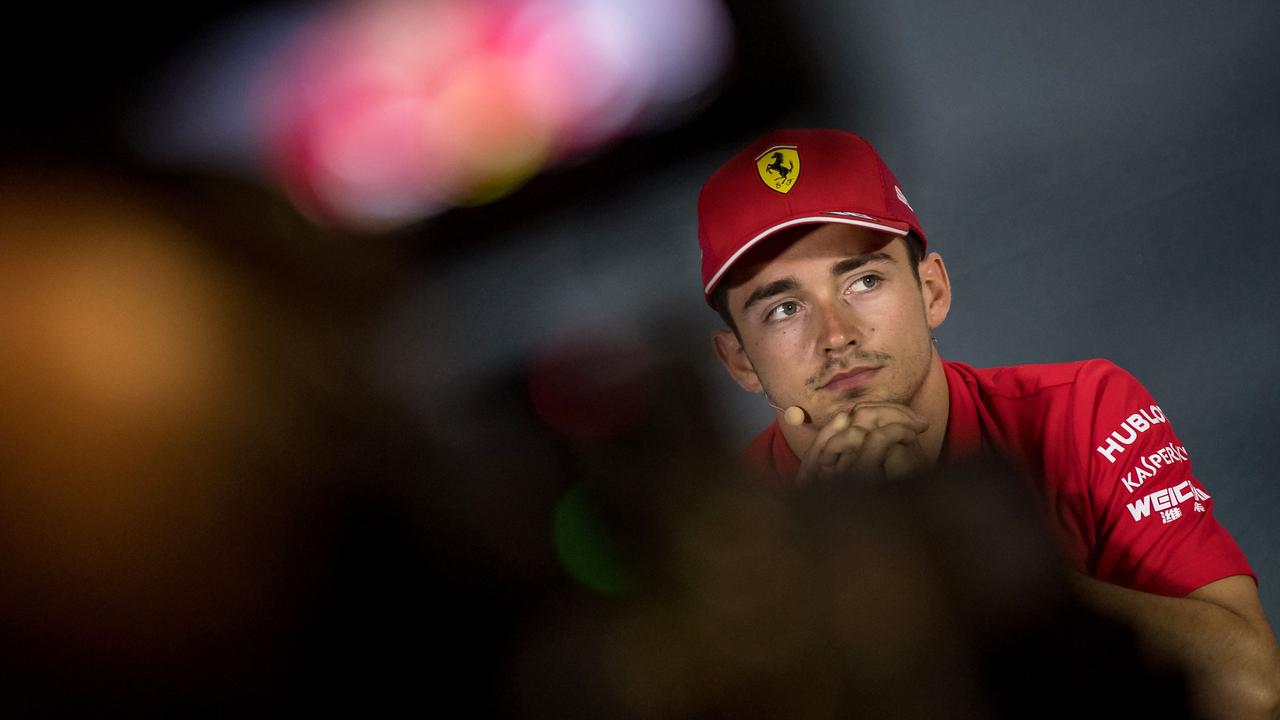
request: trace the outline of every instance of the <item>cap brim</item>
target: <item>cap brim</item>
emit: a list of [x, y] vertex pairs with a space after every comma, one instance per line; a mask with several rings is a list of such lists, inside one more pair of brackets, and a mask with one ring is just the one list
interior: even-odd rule
[[719, 267], [704, 288], [704, 295], [710, 304], [710, 297], [715, 287], [736, 261], [755, 246], [772, 235], [789, 227], [805, 224], [835, 223], [859, 226], [890, 233], [901, 237], [907, 235], [911, 228], [908, 224], [879, 220], [865, 220], [853, 217], [833, 217], [829, 215], [818, 215], [790, 219], [767, 228], [750, 239]]

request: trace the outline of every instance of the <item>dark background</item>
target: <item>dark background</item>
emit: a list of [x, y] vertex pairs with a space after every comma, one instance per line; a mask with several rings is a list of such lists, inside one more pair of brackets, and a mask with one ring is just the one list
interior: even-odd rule
[[[34, 177], [88, 172], [83, 191], [152, 198], [187, 225], [240, 274], [263, 313], [261, 363], [263, 421], [241, 452], [237, 481], [253, 479], [219, 538], [244, 533], [255, 580], [240, 579], [245, 599], [274, 587], [271, 608], [243, 600], [254, 611], [200, 658], [243, 658], [257, 627], [267, 627], [279, 647], [262, 665], [272, 669], [338, 647], [384, 653], [397, 633], [462, 642], [449, 628], [486, 627], [451, 678], [501, 675], [501, 650], [558, 569], [545, 532], [553, 504], [574, 477], [587, 477], [572, 442], [545, 428], [546, 407], [529, 407], [530, 377], [559, 371], [641, 406], [631, 375], [601, 377], [590, 369], [642, 352], [639, 377], [687, 400], [708, 447], [731, 448], [747, 442], [771, 417], [761, 399], [740, 392], [714, 362], [707, 335], [718, 323], [700, 296], [694, 203], [703, 178], [756, 134], [774, 125], [843, 127], [868, 137], [894, 170], [952, 276], [955, 301], [938, 343], [946, 358], [984, 366], [1108, 357], [1140, 378], [1166, 412], [1215, 504], [1215, 513], [1253, 562], [1270, 619], [1280, 619], [1280, 546], [1275, 528], [1280, 499], [1270, 455], [1280, 359], [1273, 269], [1280, 260], [1272, 216], [1280, 202], [1280, 6], [1269, 2], [990, 3], [818, 2], [732, 4], [740, 51], [721, 98], [681, 127], [629, 141], [583, 165], [550, 172], [497, 204], [457, 211], [383, 236], [351, 236], [315, 229], [257, 182], [206, 168], [155, 167], [136, 155], [127, 139], [153, 80], [173, 58], [237, 8], [212, 4], [155, 9], [133, 18], [105, 6], [64, 13], [38, 8], [8, 29], [3, 147], [8, 193]], [[90, 676], [65, 663], [74, 629], [29, 634], [38, 662], [10, 665]], [[6, 604], [6, 628], [32, 627], [16, 589]], [[407, 617], [414, 606], [431, 609], [419, 627], [380, 626], [376, 617]], [[315, 659], [286, 680], [299, 687], [331, 670]], [[128, 688], [80, 684], [87, 696], [135, 697]], [[147, 666], [167, 646], [153, 637], [132, 659]], [[172, 565], [180, 578], [201, 577], [202, 556]], [[168, 619], [178, 628], [227, 608], [217, 606]], [[147, 580], [138, 592], [151, 602], [165, 582]], [[191, 680], [189, 685], [216, 699], [221, 688]], [[131, 633], [102, 631], [103, 649]], [[348, 621], [373, 617], [368, 635]], [[59, 596], [70, 588], [49, 580], [45, 590]], [[294, 618], [285, 627], [271, 620], [277, 610]], [[86, 653], [85, 668], [111, 654]], [[387, 609], [378, 589], [397, 596]]]

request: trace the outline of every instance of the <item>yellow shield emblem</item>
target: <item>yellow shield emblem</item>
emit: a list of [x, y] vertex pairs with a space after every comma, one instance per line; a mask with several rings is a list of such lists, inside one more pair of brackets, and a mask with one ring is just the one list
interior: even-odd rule
[[800, 159], [795, 146], [774, 146], [763, 152], [756, 160], [759, 175], [764, 183], [771, 189], [784, 194], [788, 193], [794, 186], [800, 173]]

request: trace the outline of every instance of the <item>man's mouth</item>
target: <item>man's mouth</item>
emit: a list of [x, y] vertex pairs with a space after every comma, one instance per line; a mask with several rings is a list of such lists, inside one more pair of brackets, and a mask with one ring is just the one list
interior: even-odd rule
[[880, 368], [876, 367], [856, 367], [833, 376], [823, 385], [818, 389], [834, 391], [843, 391], [857, 388], [863, 386], [871, 380]]

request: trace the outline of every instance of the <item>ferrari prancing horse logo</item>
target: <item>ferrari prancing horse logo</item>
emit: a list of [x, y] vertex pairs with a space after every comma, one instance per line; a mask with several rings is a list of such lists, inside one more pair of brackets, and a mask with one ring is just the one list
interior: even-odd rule
[[758, 172], [763, 182], [771, 189], [784, 194], [788, 193], [793, 187], [800, 173], [800, 160], [796, 146], [774, 146], [764, 151], [756, 160]]

